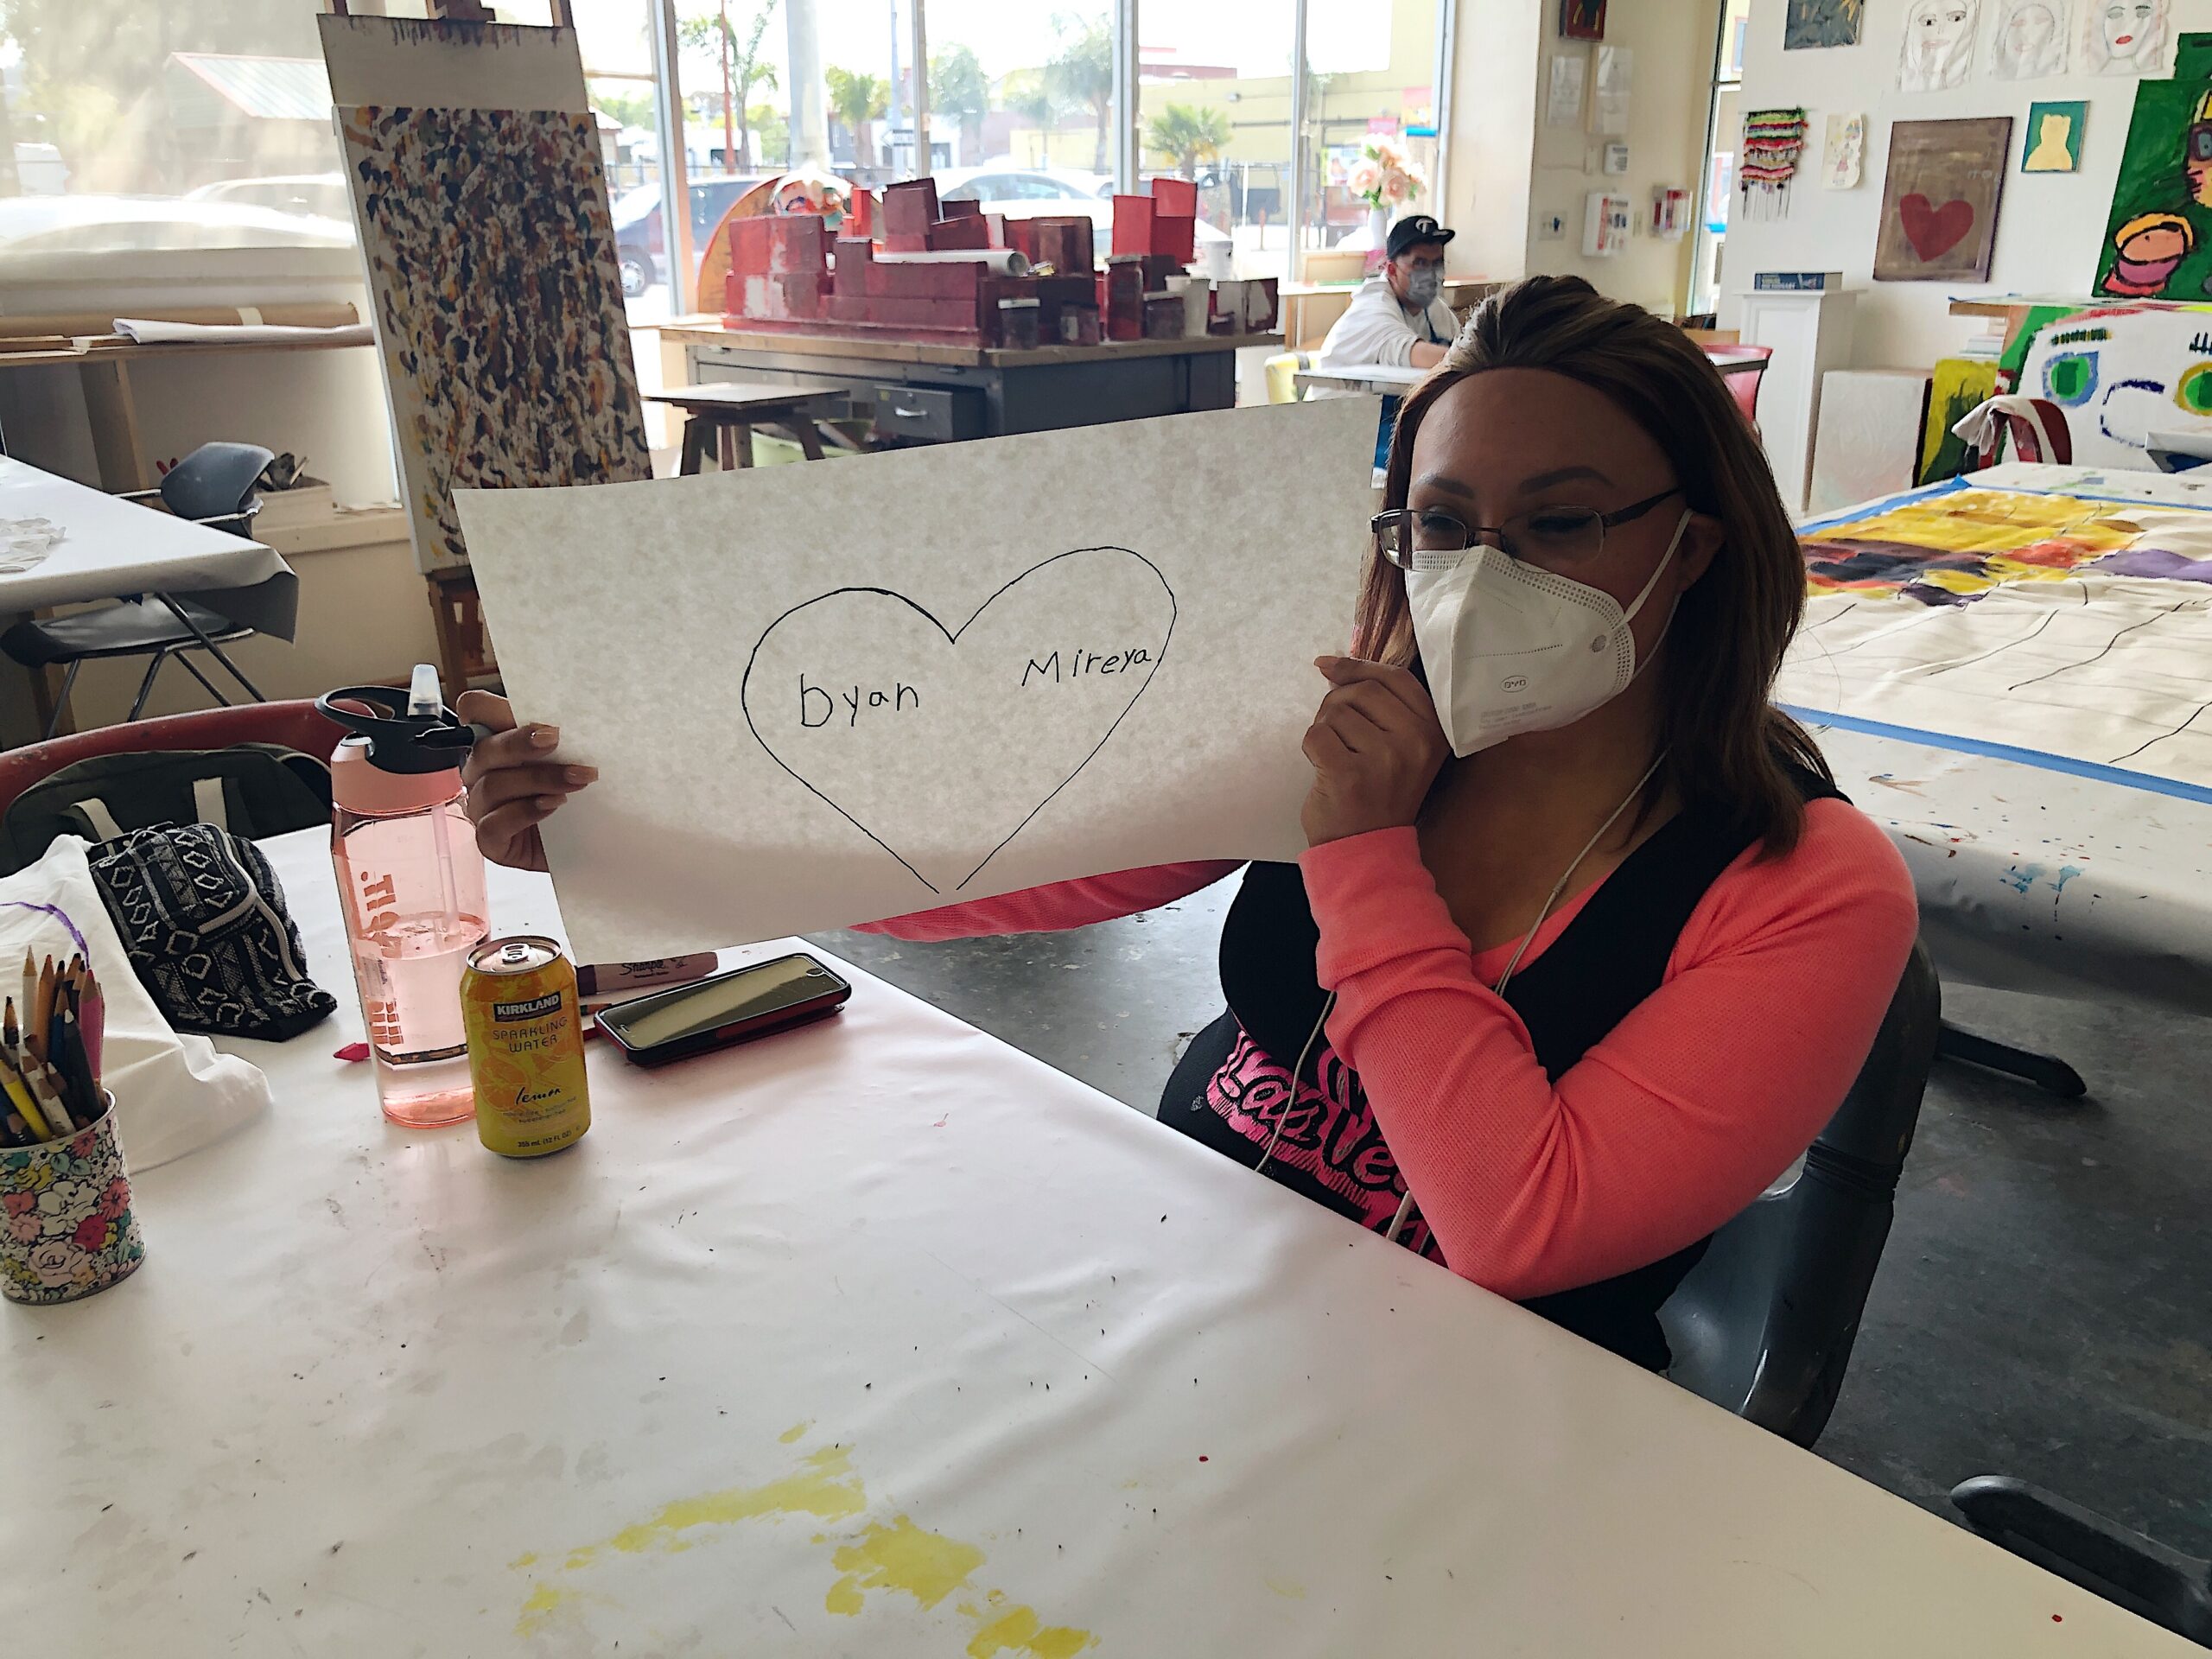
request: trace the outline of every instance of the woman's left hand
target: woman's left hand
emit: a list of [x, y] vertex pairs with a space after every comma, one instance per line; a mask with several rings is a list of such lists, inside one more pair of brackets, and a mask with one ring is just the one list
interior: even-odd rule
[[1302, 810], [1302, 826], [1311, 846], [1376, 830], [1413, 824], [1449, 751], [1427, 690], [1407, 668], [1342, 657], [1322, 657], [1316, 663], [1331, 685], [1301, 747], [1315, 770], [1315, 780]]

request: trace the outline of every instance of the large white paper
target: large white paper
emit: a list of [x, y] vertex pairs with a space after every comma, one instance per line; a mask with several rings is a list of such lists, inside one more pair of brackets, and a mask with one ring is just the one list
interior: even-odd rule
[[563, 758], [599, 766], [602, 778], [548, 823], [546, 845], [573, 941], [582, 960], [617, 960], [745, 942], [895, 915], [1063, 879], [1191, 858], [1294, 857], [1310, 771], [1299, 743], [1325, 689], [1311, 658], [1345, 646], [1370, 512], [1375, 405], [1350, 398], [1181, 416], [727, 474], [559, 490], [460, 491], [456, 499], [506, 684], [520, 717], [559, 725]]

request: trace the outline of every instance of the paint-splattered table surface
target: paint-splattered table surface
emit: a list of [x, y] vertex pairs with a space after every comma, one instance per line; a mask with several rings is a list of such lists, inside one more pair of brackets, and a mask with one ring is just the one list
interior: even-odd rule
[[2006, 988], [2163, 1005], [2212, 1016], [2212, 478], [2008, 463], [1953, 484], [1925, 487], [1814, 520], [1803, 531], [1810, 594], [1805, 625], [1778, 683], [1783, 702], [1814, 725], [1847, 792], [1888, 827], [1916, 876], [1927, 940], [1946, 978]]
[[[277, 1103], [262, 1121], [137, 1180], [148, 1262], [122, 1287], [78, 1306], [0, 1313], [0, 1406], [11, 1427], [0, 1538], [0, 1626], [24, 1653], [336, 1656], [883, 1655], [899, 1659], [1437, 1653], [2069, 1656], [2194, 1652], [2177, 1640], [1480, 1291], [863, 974], [839, 1020], [649, 1075], [594, 1046], [594, 1127], [573, 1150], [537, 1164], [496, 1160], [465, 1129], [408, 1134], [378, 1120], [368, 1077], [328, 1058], [358, 1031], [321, 836], [270, 843], [318, 979], [340, 995], [341, 1014], [283, 1049], [242, 1044], [269, 1070]], [[494, 925], [508, 931], [556, 923], [545, 882], [495, 872]]]

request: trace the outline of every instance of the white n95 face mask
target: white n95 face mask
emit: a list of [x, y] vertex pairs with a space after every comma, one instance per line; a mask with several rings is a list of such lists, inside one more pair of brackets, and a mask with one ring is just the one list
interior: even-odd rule
[[1456, 756], [1465, 757], [1516, 735], [1569, 726], [1626, 690], [1640, 671], [1630, 625], [1668, 566], [1693, 515], [1685, 509], [1662, 558], [1627, 610], [1602, 590], [1514, 558], [1485, 543], [1469, 547], [1444, 569], [1409, 569], [1403, 576], [1415, 639], [1444, 734]]

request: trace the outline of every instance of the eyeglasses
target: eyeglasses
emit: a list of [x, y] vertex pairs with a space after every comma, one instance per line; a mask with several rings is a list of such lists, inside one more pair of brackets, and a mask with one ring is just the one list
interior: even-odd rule
[[1389, 510], [1374, 516], [1370, 524], [1380, 556], [1402, 569], [1433, 571], [1454, 569], [1477, 541], [1490, 537], [1509, 556], [1548, 566], [1592, 560], [1602, 550], [1607, 530], [1637, 519], [1681, 490], [1671, 487], [1611, 513], [1586, 505], [1551, 505], [1510, 518], [1500, 526], [1470, 526], [1451, 513], [1433, 508]]

